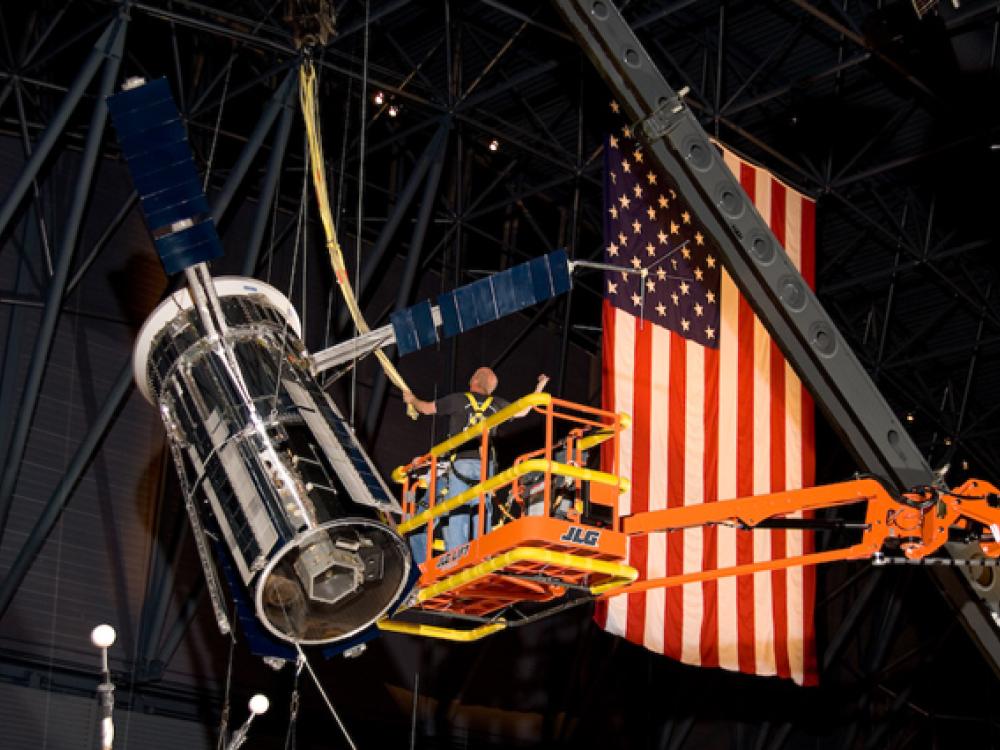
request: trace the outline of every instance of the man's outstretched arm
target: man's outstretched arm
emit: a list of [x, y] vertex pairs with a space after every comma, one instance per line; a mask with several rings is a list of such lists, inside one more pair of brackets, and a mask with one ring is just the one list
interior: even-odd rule
[[[534, 392], [537, 393], [542, 392], [549, 381], [549, 377], [545, 374], [539, 374]], [[513, 418], [520, 418], [526, 416], [531, 411], [531, 407], [526, 407], [526, 408], [515, 414]]]
[[408, 405], [412, 405], [420, 414], [427, 415], [432, 415], [437, 413], [436, 401], [425, 401], [416, 397], [411, 391], [403, 391], [403, 400]]

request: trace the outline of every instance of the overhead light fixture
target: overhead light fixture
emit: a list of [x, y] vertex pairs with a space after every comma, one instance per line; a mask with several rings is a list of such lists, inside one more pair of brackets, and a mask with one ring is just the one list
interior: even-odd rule
[[489, 141], [488, 146], [489, 150], [496, 153], [499, 149], [499, 143], [498, 139], [494, 138]]
[[385, 99], [385, 94], [381, 91], [376, 91], [373, 97], [373, 101], [376, 106], [380, 106], [384, 103]]
[[399, 112], [399, 107], [394, 104], [390, 104], [387, 110], [388, 117], [394, 118], [398, 116]]
[[911, 423], [915, 421], [916, 417], [914, 412], [907, 412], [905, 416], [906, 421]]

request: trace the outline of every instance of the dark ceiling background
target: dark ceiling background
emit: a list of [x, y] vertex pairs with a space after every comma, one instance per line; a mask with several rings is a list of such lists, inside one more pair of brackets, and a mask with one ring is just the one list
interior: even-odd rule
[[[119, 690], [123, 747], [213, 746], [229, 651], [208, 613], [155, 412], [128, 390], [128, 365], [134, 333], [165, 288], [110, 130], [90, 123], [100, 73], [59, 128], [60, 112], [97, 39], [124, 6], [129, 16], [117, 84], [130, 75], [169, 78], [217, 208], [227, 252], [216, 273], [252, 272], [288, 292], [305, 319], [306, 343], [314, 351], [349, 334], [336, 301], [304, 177], [302, 128], [294, 95], [284, 100], [281, 85], [298, 60], [280, 0], [0, 3], [0, 193], [6, 196], [49, 131], [55, 135], [50, 154], [0, 237], [0, 555], [0, 715], [21, 747], [91, 747], [96, 660], [86, 636], [97, 621], [115, 622], [120, 634], [112, 659]], [[634, 0], [622, 11], [673, 86], [682, 87], [708, 132], [818, 200], [818, 295], [935, 467], [950, 464], [952, 484], [969, 474], [1000, 482], [1000, 306], [997, 302], [998, 47], [1000, 4], [940, 2], [921, 19], [911, 3], [855, 0]], [[449, 646], [386, 636], [357, 660], [328, 662], [320, 671], [359, 746], [409, 746], [413, 716], [417, 747], [534, 746], [802, 748], [1000, 746], [995, 710], [998, 679], [922, 569], [878, 569], [861, 563], [821, 570], [817, 611], [822, 683], [815, 689], [676, 665], [598, 631], [581, 611], [471, 645]], [[339, 34], [319, 53], [325, 146], [340, 236], [352, 268], [360, 265], [369, 323], [382, 323], [400, 296], [414, 301], [560, 246], [595, 260], [602, 250], [602, 146], [610, 111], [607, 91], [550, 6], [533, 2], [345, 0], [336, 4]], [[555, 391], [583, 402], [599, 401], [599, 285], [583, 275], [570, 296], [400, 363], [418, 394], [445, 393], [483, 362], [496, 365], [506, 394], [529, 390], [539, 370], [553, 375]], [[433, 424], [404, 420], [398, 397], [365, 362], [330, 385], [386, 470], [418, 452], [432, 439]], [[236, 646], [233, 719], [239, 722], [245, 697], [265, 686], [276, 706], [246, 747], [283, 747], [291, 675], [267, 671]], [[342, 746], [317, 696], [304, 688], [298, 747]], [[855, 470], [831, 434], [820, 428], [819, 479], [837, 480]], [[92, 180], [77, 181], [90, 142], [99, 154]], [[410, 259], [418, 270], [410, 290], [399, 282]], [[426, 234], [415, 231], [423, 206], [432, 212]], [[261, 150], [247, 163], [240, 156], [259, 138]], [[257, 127], [273, 108], [274, 126]]]

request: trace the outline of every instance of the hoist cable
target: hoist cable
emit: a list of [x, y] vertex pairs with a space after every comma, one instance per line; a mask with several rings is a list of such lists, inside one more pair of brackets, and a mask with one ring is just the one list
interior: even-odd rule
[[[321, 139], [316, 84], [316, 72], [311, 60], [307, 57], [300, 68], [300, 102], [306, 127], [306, 133], [310, 156], [310, 168], [318, 209], [335, 278], [344, 300], [359, 333], [369, 333], [370, 329], [362, 314], [349, 278], [341, 247], [337, 238], [334, 220], [330, 207]], [[401, 390], [406, 391], [410, 389], [385, 352], [376, 349], [375, 354], [390, 381]], [[418, 415], [412, 405], [408, 405], [407, 413], [415, 420]]]

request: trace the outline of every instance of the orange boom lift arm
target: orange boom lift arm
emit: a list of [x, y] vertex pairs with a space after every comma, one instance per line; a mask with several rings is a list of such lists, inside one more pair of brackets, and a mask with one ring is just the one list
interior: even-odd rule
[[[972, 479], [955, 489], [928, 486], [900, 494], [878, 478], [861, 478], [830, 485], [619, 516], [618, 496], [629, 489], [628, 479], [618, 475], [620, 435], [631, 424], [628, 416], [568, 402], [540, 393], [526, 396], [493, 416], [438, 445], [392, 474], [402, 486], [403, 519], [396, 528], [403, 535], [424, 531], [426, 558], [415, 593], [394, 617], [379, 624], [385, 630], [459, 641], [475, 640], [509, 627], [516, 627], [597, 598], [747, 574], [836, 561], [869, 558], [876, 564], [907, 562], [959, 564], [967, 561], [928, 557], [954, 537], [978, 542], [982, 555], [974, 564], [1000, 564], [1000, 489], [985, 481]], [[629, 536], [725, 524], [739, 528], [836, 528], [860, 531], [860, 541], [841, 548], [645, 580], [626, 560]], [[488, 456], [491, 430], [529, 407], [545, 418], [545, 446], [519, 457], [513, 465], [489, 477], [483, 467], [479, 483], [457, 496], [445, 500], [437, 488], [444, 458], [462, 445], [479, 443], [481, 456]], [[432, 543], [435, 524], [468, 503], [474, 503], [478, 536], [458, 549], [438, 551]], [[510, 508], [520, 507], [489, 532], [484, 525], [485, 505], [503, 492]], [[789, 517], [823, 509], [858, 505], [855, 521]], [[587, 451], [601, 445], [608, 472], [587, 468]], [[417, 494], [424, 494], [424, 507], [416, 503]]]
[[[877, 479], [865, 478], [834, 484], [738, 499], [639, 513], [622, 519], [622, 529], [628, 536], [722, 524], [736, 526], [742, 529], [777, 527], [808, 528], [814, 523], [809, 519], [785, 518], [790, 513], [867, 503], [862, 522], [837, 524], [862, 531], [861, 540], [849, 546], [794, 556], [633, 582], [613, 593], [636, 592], [764, 571], [844, 560], [871, 558], [876, 564], [894, 561], [924, 561], [957, 533], [970, 540], [978, 540], [983, 556], [991, 562], [1000, 556], [1000, 490], [989, 482], [973, 479], [952, 490], [927, 487], [921, 492], [893, 494]], [[935, 561], [953, 565], [961, 561], [943, 558]]]

